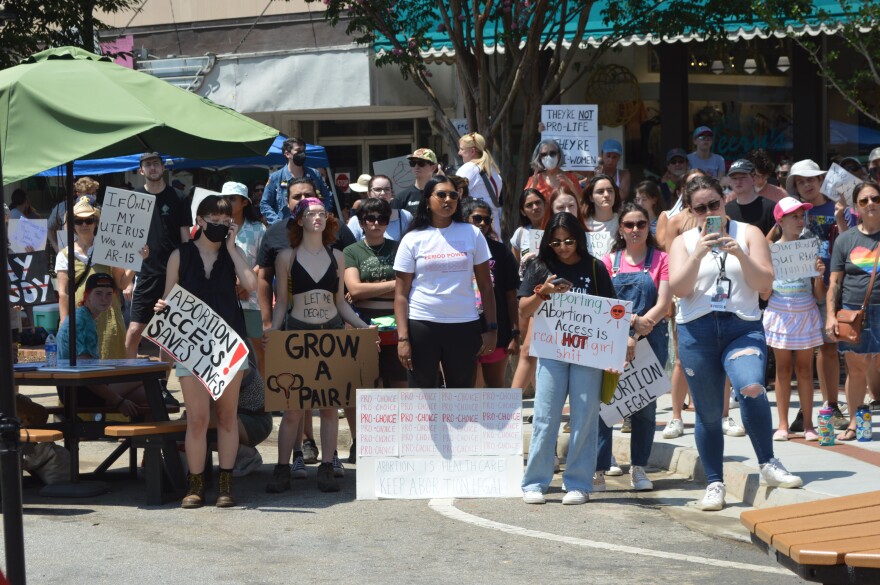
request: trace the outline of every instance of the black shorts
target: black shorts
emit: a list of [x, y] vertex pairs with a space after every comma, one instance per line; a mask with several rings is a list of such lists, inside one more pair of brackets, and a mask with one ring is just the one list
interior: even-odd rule
[[154, 307], [156, 303], [161, 297], [164, 292], [165, 280], [164, 276], [156, 276], [142, 277], [138, 276], [131, 303], [131, 309], [130, 318], [131, 322], [145, 324], [149, 323], [154, 314]]

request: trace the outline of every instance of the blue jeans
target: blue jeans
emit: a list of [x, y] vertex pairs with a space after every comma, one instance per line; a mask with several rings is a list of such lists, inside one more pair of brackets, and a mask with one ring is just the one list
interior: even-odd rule
[[[647, 465], [650, 455], [656, 430], [656, 399], [638, 411], [630, 417], [632, 428], [630, 440], [630, 464], [643, 467]], [[662, 367], [665, 368], [669, 352], [669, 334], [666, 320], [660, 322], [647, 337], [649, 343]], [[608, 471], [610, 467], [613, 443], [612, 430], [600, 417], [599, 426], [597, 471]]]
[[696, 411], [695, 437], [698, 450], [709, 483], [723, 481], [723, 456], [724, 438], [721, 421], [724, 403], [727, 399], [724, 393], [725, 375], [730, 378], [733, 390], [741, 406], [741, 416], [759, 463], [767, 463], [773, 456], [771, 412], [765, 389], [766, 342], [761, 321], [744, 321], [732, 313], [714, 312], [678, 326], [679, 354]]
[[592, 492], [592, 477], [595, 470], [602, 370], [571, 364], [553, 359], [537, 358], [536, 393], [534, 405], [533, 432], [529, 448], [528, 461], [522, 483], [523, 491], [546, 491], [552, 479], [556, 446], [565, 398], [569, 396], [571, 419], [570, 445], [563, 478], [568, 490], [579, 490], [587, 493]]

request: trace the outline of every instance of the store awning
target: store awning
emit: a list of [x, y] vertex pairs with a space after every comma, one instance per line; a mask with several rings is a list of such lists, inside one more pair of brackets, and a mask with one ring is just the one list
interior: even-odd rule
[[[756, 19], [730, 18], [725, 23], [728, 39], [734, 41], [742, 39], [749, 40], [755, 38], [782, 37], [791, 32], [813, 36], [834, 33], [845, 16], [839, 0], [814, 0], [814, 14], [821, 14], [825, 17], [812, 19], [805, 27], [799, 20], [790, 20], [785, 31], [768, 31], [768, 25]], [[610, 0], [597, 0], [593, 5], [585, 28], [583, 44], [598, 47], [613, 31], [613, 27], [605, 23], [605, 14]], [[440, 16], [434, 12], [433, 17], [438, 23], [427, 35], [428, 43], [422, 50], [423, 57], [430, 59], [452, 58], [455, 53], [452, 43], [440, 23]], [[622, 46], [699, 41], [704, 40], [704, 36], [697, 32], [680, 34], [673, 37], [664, 37], [649, 32], [621, 39], [615, 45]], [[492, 54], [496, 51], [504, 53], [504, 45], [496, 40], [496, 29], [502, 24], [496, 18], [487, 23], [484, 34], [484, 49], [487, 54]], [[577, 18], [569, 16], [565, 29], [563, 46], [568, 48], [576, 33]], [[374, 45], [375, 51], [380, 54], [393, 50], [393, 45], [386, 36], [378, 35]], [[548, 45], [555, 46], [553, 39], [559, 35], [556, 31], [548, 31]], [[855, 1], [849, 10], [856, 10], [863, 2]]]

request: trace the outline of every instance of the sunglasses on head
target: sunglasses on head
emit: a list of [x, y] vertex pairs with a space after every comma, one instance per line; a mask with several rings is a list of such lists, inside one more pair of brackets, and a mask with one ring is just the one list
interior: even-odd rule
[[636, 221], [625, 221], [620, 223], [625, 229], [630, 230], [637, 228], [641, 230], [646, 228], [649, 223], [645, 220], [640, 220]]
[[490, 224], [492, 223], [492, 215], [471, 214], [471, 222], [474, 224], [481, 224], [485, 223]]
[[415, 160], [411, 159], [410, 161], [409, 159], [409, 166], [414, 168], [415, 167], [422, 167], [427, 166], [433, 164], [428, 161], [424, 160]]
[[79, 219], [75, 219], [74, 222], [75, 225], [93, 225], [97, 222], [96, 221], [94, 217], [89, 217], [91, 218]]
[[568, 246], [574, 246], [576, 243], [576, 239], [568, 238], [563, 240], [554, 240], [549, 243], [550, 247], [554, 248], [558, 248], [563, 245]]
[[442, 191], [436, 191], [431, 194], [439, 198], [444, 200], [448, 198], [454, 201], [459, 199], [459, 193], [456, 191], [446, 191], [440, 190]]
[[691, 207], [692, 212], [696, 214], [701, 215], [707, 213], [707, 211], [716, 211], [720, 209], [723, 201], [720, 199], [714, 201], [707, 204], [696, 205]]
[[858, 207], [862, 208], [867, 207], [868, 203], [880, 204], [880, 195], [872, 195], [858, 200], [857, 203]]
[[372, 215], [366, 215], [363, 219], [364, 223], [376, 223], [380, 225], [388, 225], [391, 217], [371, 214]]

